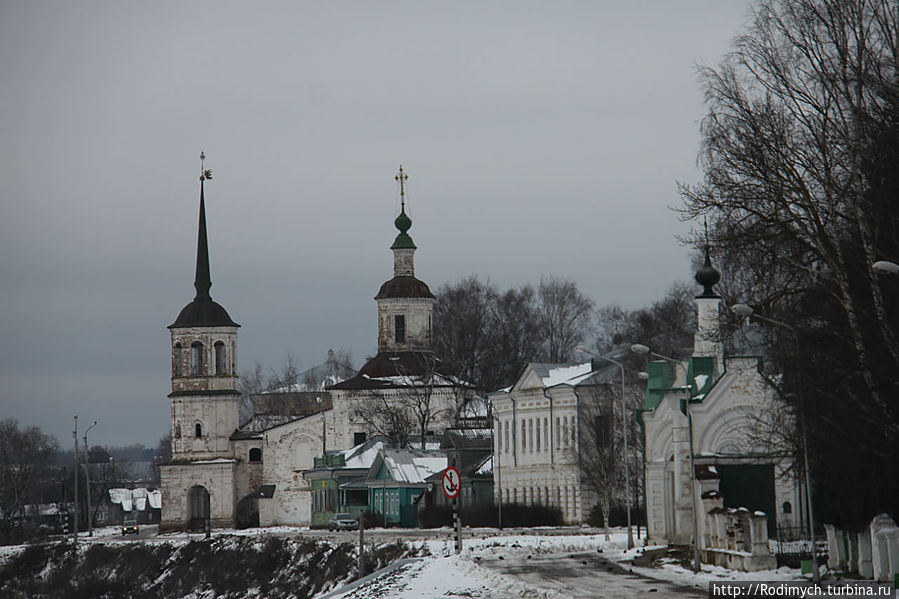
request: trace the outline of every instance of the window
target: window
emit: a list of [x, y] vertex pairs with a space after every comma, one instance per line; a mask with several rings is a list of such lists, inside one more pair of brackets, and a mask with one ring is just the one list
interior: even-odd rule
[[214, 343], [215, 366], [215, 375], [222, 375], [226, 373], [225, 354], [225, 347], [223, 342], [219, 341]]
[[366, 442], [367, 436], [365, 432], [354, 432], [354, 446], [360, 445]]
[[262, 452], [260, 448], [251, 448], [249, 452], [249, 461], [252, 462], [257, 462], [257, 463], [262, 461]]
[[544, 447], [546, 451], [550, 448], [549, 437], [549, 428], [548, 419], [544, 418], [543, 422], [544, 428]]
[[496, 453], [500, 453], [502, 450], [502, 438], [501, 434], [502, 430], [502, 426], [501, 422], [497, 420], [495, 436], [496, 440]]
[[181, 343], [177, 342], [174, 347], [173, 356], [173, 372], [174, 376], [182, 376], [183, 372], [183, 348]]
[[505, 421], [505, 444], [504, 442], [506, 454], [507, 453], [508, 453], [510, 449], [509, 436], [510, 432], [509, 434], [510, 426], [509, 421]]
[[204, 348], [202, 343], [196, 341], [191, 344], [191, 375], [200, 375], [204, 374], [203, 353]]
[[784, 502], [782, 506], [782, 510], [784, 514], [791, 514], [792, 512], [792, 508], [791, 504], [788, 500], [787, 502]]
[[608, 421], [604, 415], [598, 415], [594, 417], [594, 431], [596, 443], [596, 447], [601, 450], [605, 450], [609, 445], [610, 440], [609, 433]]
[[406, 328], [405, 319], [404, 315], [395, 315], [395, 339], [396, 343], [406, 343]]
[[175, 430], [175, 438], [180, 438], [181, 436], [181, 427], [180, 423], [176, 423]]
[[527, 449], [527, 445], [526, 440], [527, 430], [526, 421], [522, 419], [521, 426], [521, 448], [523, 453]]
[[533, 454], [534, 448], [534, 426], [533, 419], [528, 419], [528, 434], [529, 438], [528, 441], [530, 448], [530, 450]]
[[562, 420], [562, 447], [568, 447], [568, 418], [566, 415]]
[[202, 425], [198, 422], [195, 426], [195, 437], [197, 438], [201, 438], [202, 436]]
[[536, 420], [536, 445], [535, 450], [538, 454], [541, 450], [541, 437], [540, 420], [538, 417]]
[[555, 441], [556, 449], [561, 449], [560, 423], [560, 417], [557, 415], [555, 425]]

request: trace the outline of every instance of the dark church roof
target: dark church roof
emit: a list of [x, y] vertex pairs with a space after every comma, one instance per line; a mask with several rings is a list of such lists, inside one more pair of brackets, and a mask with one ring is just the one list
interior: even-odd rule
[[197, 326], [230, 326], [236, 327], [240, 326], [231, 319], [224, 307], [211, 299], [194, 299], [182, 309], [174, 323], [168, 328], [179, 328]]
[[[327, 388], [329, 389], [355, 390], [380, 388], [403, 387], [408, 386], [408, 382], [402, 380], [408, 377], [415, 377], [430, 374], [435, 374], [446, 377], [451, 375], [439, 360], [432, 352], [416, 351], [404, 351], [400, 352], [380, 351], [377, 355], [367, 361], [355, 376]], [[440, 382], [434, 384], [440, 387]]]
[[209, 175], [205, 173], [201, 178], [201, 188], [196, 269], [195, 279], [196, 297], [181, 310], [177, 319], [169, 328], [183, 328], [197, 326], [229, 326], [236, 327], [240, 326], [231, 319], [224, 307], [212, 300], [210, 293], [211, 282], [205, 212], [204, 181], [212, 172], [208, 171]]
[[403, 275], [394, 277], [383, 284], [374, 299], [397, 298], [435, 298], [426, 283], [410, 275]]

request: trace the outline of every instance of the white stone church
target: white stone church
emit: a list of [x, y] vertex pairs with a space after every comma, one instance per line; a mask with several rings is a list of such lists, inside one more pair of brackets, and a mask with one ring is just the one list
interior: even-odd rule
[[[763, 439], [765, 414], [776, 414], [775, 389], [760, 369], [760, 359], [756, 357], [725, 356], [720, 329], [721, 299], [713, 289], [721, 274], [711, 266], [707, 249], [705, 265], [696, 273], [696, 280], [704, 290], [696, 299], [697, 321], [692, 358], [672, 365], [664, 361], [649, 362], [647, 392], [640, 414], [644, 427], [645, 487], [649, 543], [687, 544], [692, 540], [694, 505], [697, 512], [698, 533], [701, 539], [707, 532], [703, 501], [713, 490], [720, 493], [725, 506], [763, 512], [768, 517], [769, 535], [773, 538], [776, 525], [797, 526], [803, 524], [802, 506], [805, 502], [795, 477], [781, 475], [787, 470], [788, 456], [770, 452]], [[691, 413], [696, 485], [691, 489], [690, 443], [687, 410]]]
[[237, 325], [222, 305], [212, 300], [204, 196], [205, 176], [201, 178], [198, 242], [194, 299], [184, 307], [170, 328], [172, 353], [170, 406], [171, 410], [172, 461], [161, 466], [162, 506], [161, 530], [233, 526], [241, 521], [246, 525], [308, 525], [311, 520], [311, 488], [302, 473], [314, 467], [313, 458], [326, 451], [345, 450], [360, 444], [376, 431], [369, 420], [359, 417], [367, 405], [382, 398], [389, 404], [426, 393], [434, 414], [433, 431], [442, 432], [452, 421], [462, 400], [471, 392], [440, 372], [440, 364], [431, 350], [432, 317], [434, 297], [427, 285], [414, 276], [414, 254], [416, 247], [408, 233], [412, 223], [405, 210], [402, 168], [400, 174], [402, 210], [394, 222], [399, 232], [391, 248], [394, 255], [394, 276], [382, 285], [376, 297], [378, 309], [378, 354], [363, 366], [357, 375], [330, 388], [316, 401], [303, 402], [281, 418], [254, 417], [240, 424], [237, 355]]

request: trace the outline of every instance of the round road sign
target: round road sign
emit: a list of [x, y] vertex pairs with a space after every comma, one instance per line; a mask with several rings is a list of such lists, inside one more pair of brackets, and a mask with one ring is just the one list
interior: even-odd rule
[[450, 466], [445, 470], [442, 479], [443, 490], [447, 498], [454, 498], [458, 496], [461, 485], [461, 479], [459, 471], [454, 467]]

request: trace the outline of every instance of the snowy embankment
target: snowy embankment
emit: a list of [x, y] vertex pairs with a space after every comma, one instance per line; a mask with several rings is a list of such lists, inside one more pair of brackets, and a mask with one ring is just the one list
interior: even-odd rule
[[[356, 550], [352, 544], [335, 545], [306, 537], [263, 534], [250, 536], [234, 535], [218, 535], [207, 541], [201, 537], [157, 538], [149, 541], [119, 542], [101, 539], [74, 545], [66, 541], [19, 546], [16, 550], [6, 549], [0, 565], [0, 598], [52, 599], [68, 597], [144, 598], [239, 599], [258, 597], [267, 599], [308, 598], [349, 582], [356, 574]], [[373, 548], [367, 555], [373, 568], [381, 567], [408, 554], [407, 548], [399, 543]]]

